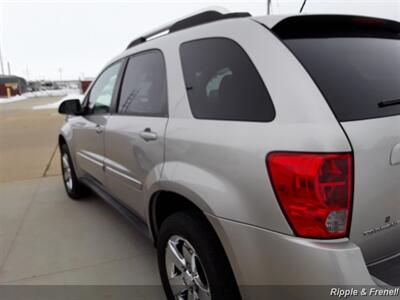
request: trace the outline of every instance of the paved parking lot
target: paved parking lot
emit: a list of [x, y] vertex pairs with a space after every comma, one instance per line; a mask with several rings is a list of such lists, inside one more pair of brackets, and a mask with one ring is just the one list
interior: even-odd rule
[[155, 251], [150, 241], [143, 237], [122, 217], [95, 195], [83, 201], [72, 201], [65, 194], [60, 175], [58, 151], [56, 151], [57, 133], [63, 121], [62, 117], [56, 114], [56, 109], [32, 110], [32, 107], [58, 101], [58, 98], [45, 98], [0, 105], [0, 284], [70, 285], [158, 285], [159, 281]]

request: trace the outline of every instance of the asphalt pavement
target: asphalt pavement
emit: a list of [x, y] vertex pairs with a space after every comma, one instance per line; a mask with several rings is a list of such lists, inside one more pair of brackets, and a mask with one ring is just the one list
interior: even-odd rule
[[58, 114], [56, 109], [33, 109], [36, 107], [59, 101], [59, 97], [49, 97], [47, 98], [36, 98], [5, 104], [0, 102], [0, 182], [9, 182], [26, 179], [31, 179], [40, 177], [60, 174], [60, 168], [56, 151], [58, 132], [63, 123], [64, 117]]

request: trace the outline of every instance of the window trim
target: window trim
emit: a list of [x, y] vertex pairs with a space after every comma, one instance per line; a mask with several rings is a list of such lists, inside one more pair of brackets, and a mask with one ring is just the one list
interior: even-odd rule
[[[189, 110], [193, 118], [197, 120], [203, 120], [237, 122], [267, 123], [273, 122], [276, 118], [276, 110], [273, 99], [270, 94], [268, 88], [257, 67], [250, 56], [245, 49], [241, 46], [239, 42], [229, 37], [223, 36], [210, 36], [212, 37], [195, 38], [197, 39], [187, 40], [179, 44], [179, 57], [181, 68], [181, 73], [184, 85], [185, 90], [184, 92], [186, 96], [187, 102], [189, 106]], [[184, 72], [182, 60], [182, 46], [194, 42], [201, 41], [203, 40], [227, 40], [233, 43], [238, 46], [240, 50], [244, 53], [252, 66], [256, 72], [256, 75], [262, 83], [264, 87], [266, 93], [270, 101], [271, 106], [272, 110], [272, 118], [266, 121], [248, 120], [217, 119], [213, 118], [206, 118], [195, 116], [189, 99]]]
[[[165, 56], [162, 50], [158, 48], [152, 48], [150, 49], [146, 49], [124, 57], [124, 61], [123, 68], [121, 71], [121, 76], [119, 82], [118, 93], [116, 94], [115, 105], [113, 108], [113, 114], [120, 116], [127, 116], [146, 117], [150, 117], [169, 118], [168, 83], [167, 69]], [[154, 52], [160, 52], [163, 62], [165, 74], [166, 95], [165, 112], [161, 114], [159, 113], [139, 113], [125, 112], [123, 113], [119, 112], [119, 106], [123, 83], [128, 65], [130, 59], [136, 57], [147, 54]]]
[[[82, 102], [82, 107], [84, 111], [82, 115], [83, 116], [89, 116], [108, 115], [112, 114], [113, 108], [113, 104], [115, 100], [116, 94], [116, 92], [119, 88], [119, 81], [121, 74], [122, 69], [124, 66], [124, 58], [122, 58], [115, 61], [103, 68], [94, 81], [91, 83], [90, 88], [84, 98]], [[121, 65], [118, 71], [117, 77], [114, 88], [111, 100], [110, 106], [108, 112], [104, 113], [94, 113], [93, 111], [89, 112], [87, 111], [89, 103], [90, 94], [91, 94], [93, 88], [97, 82], [98, 80], [103, 74], [106, 71], [117, 63], [121, 63]]]

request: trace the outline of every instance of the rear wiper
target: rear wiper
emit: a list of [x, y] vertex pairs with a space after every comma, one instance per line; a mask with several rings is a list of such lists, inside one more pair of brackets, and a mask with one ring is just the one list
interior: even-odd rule
[[385, 100], [378, 103], [378, 106], [382, 108], [384, 107], [396, 105], [400, 105], [400, 99], [396, 99], [394, 100]]

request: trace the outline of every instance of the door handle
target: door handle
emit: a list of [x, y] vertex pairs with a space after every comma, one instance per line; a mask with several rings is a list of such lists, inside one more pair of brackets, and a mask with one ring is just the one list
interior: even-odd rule
[[400, 164], [400, 143], [399, 143], [392, 149], [391, 158], [391, 162], [390, 160], [391, 165], [393, 165]]
[[141, 138], [147, 142], [148, 141], [156, 140], [158, 138], [157, 133], [153, 132], [152, 132], [150, 128], [146, 128], [146, 129], [140, 132], [139, 134]]
[[98, 123], [95, 127], [96, 133], [99, 134], [103, 132], [103, 126], [102, 126], [99, 124]]

